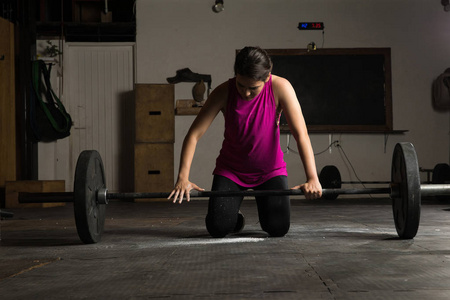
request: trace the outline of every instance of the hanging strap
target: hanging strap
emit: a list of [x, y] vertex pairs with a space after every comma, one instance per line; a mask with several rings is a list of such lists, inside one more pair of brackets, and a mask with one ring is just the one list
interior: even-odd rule
[[[37, 99], [39, 100], [40, 105], [53, 127], [56, 131], [61, 133], [66, 132], [70, 129], [72, 121], [70, 115], [66, 111], [64, 106], [54, 92], [51, 86], [50, 81], [50, 70], [47, 69], [44, 61], [40, 60], [36, 60], [38, 61], [33, 61], [32, 68], [33, 85]], [[52, 105], [56, 107], [61, 113], [65, 120], [65, 125], [62, 127], [60, 127], [49, 110], [46, 104]], [[43, 76], [46, 89], [45, 92], [47, 103], [44, 102], [41, 96], [42, 95], [41, 86], [41, 76]]]

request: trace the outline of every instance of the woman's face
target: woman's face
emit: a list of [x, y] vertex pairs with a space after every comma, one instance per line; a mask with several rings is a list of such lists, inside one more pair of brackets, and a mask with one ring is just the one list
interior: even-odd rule
[[257, 81], [248, 77], [237, 74], [236, 77], [236, 86], [239, 93], [243, 99], [249, 101], [256, 97], [262, 90], [269, 77], [268, 77], [266, 81]]

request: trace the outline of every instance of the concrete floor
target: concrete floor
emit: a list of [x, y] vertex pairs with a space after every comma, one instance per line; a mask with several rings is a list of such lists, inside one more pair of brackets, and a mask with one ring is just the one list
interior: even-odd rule
[[71, 203], [64, 207], [35, 209], [14, 209], [14, 218], [1, 220], [0, 275], [0, 299], [263, 299], [450, 299], [450, 202], [423, 201], [421, 223], [418, 234], [414, 240], [398, 240], [395, 229], [389, 199], [338, 199], [334, 201], [293, 199], [292, 204], [292, 223], [290, 232], [285, 238], [268, 238], [258, 225], [255, 201], [245, 200], [241, 209], [246, 217], [246, 227], [241, 233], [222, 239], [211, 239], [203, 224], [208, 202], [199, 200], [186, 204], [113, 202], [108, 205], [105, 230], [102, 241], [98, 244], [86, 245], [81, 243], [76, 232]]

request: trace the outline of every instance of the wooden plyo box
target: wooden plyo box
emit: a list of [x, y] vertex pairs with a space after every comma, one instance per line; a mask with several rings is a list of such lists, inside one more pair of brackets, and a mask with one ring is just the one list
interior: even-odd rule
[[27, 180], [25, 181], [10, 181], [6, 182], [5, 193], [5, 208], [44, 208], [49, 207], [64, 206], [66, 203], [31, 203], [23, 204], [19, 203], [18, 197], [18, 193], [21, 192], [39, 193], [42, 192], [65, 192], [65, 180], [47, 180], [39, 181]]
[[0, 187], [4, 188], [6, 182], [16, 180], [16, 125], [15, 90], [15, 75], [14, 24], [0, 17], [0, 146]]
[[135, 84], [135, 143], [173, 143], [175, 138], [174, 132], [175, 130], [174, 105], [174, 84]]
[[[174, 165], [173, 161], [174, 153], [174, 145], [171, 143], [139, 143], [135, 145], [135, 192], [169, 192], [173, 189], [174, 181]], [[167, 199], [136, 199], [136, 202], [151, 201], [161, 201]]]

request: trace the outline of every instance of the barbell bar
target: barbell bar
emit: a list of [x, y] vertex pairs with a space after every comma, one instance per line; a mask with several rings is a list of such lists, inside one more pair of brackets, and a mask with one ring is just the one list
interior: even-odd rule
[[14, 216], [14, 213], [5, 211], [4, 210], [0, 210], [0, 217], [11, 218]]
[[341, 184], [390, 184], [390, 181], [341, 181]]
[[[73, 193], [19, 193], [19, 203], [70, 202], [74, 202], [74, 211], [77, 231], [80, 238], [85, 244], [96, 243], [100, 241], [104, 230], [106, 204], [108, 204], [110, 199], [167, 198], [170, 193], [109, 193], [106, 187], [104, 167], [100, 154], [94, 150], [85, 150], [80, 155], [78, 159], [75, 172]], [[398, 143], [394, 149], [391, 168], [391, 181], [388, 187], [353, 189], [322, 189], [323, 197], [345, 194], [388, 194], [392, 200], [392, 206], [395, 226], [399, 237], [403, 239], [411, 239], [416, 236], [420, 221], [421, 196], [450, 195], [450, 184], [429, 184], [421, 185], [417, 156], [414, 147], [411, 143]], [[200, 197], [257, 196], [294, 195], [304, 195], [303, 190], [264, 190], [228, 191], [190, 191], [191, 198]]]
[[[295, 196], [300, 196], [304, 195], [302, 190], [293, 189], [295, 190], [255, 190], [233, 191], [201, 191], [193, 190], [189, 193], [191, 198], [222, 197], [241, 196], [247, 197], [256, 196], [278, 196], [282, 195]], [[19, 203], [70, 203], [74, 202], [74, 193], [70, 192], [39, 192], [35, 193], [27, 192], [19, 192]], [[113, 199], [117, 200], [126, 199], [139, 199], [168, 198], [170, 192], [158, 192], [122, 193], [110, 192], [105, 188], [100, 188], [97, 193], [97, 201], [101, 204], [109, 204], [109, 200]], [[399, 194], [394, 184], [388, 187], [380, 188], [340, 189], [322, 189], [322, 195], [347, 195], [370, 194], [386, 194], [392, 197], [397, 197]], [[450, 195], [450, 184], [421, 184], [420, 187], [421, 196]]]
[[[281, 196], [285, 195], [289, 196], [300, 195], [304, 195], [303, 191], [299, 189], [295, 189], [291, 190], [255, 190], [233, 191], [202, 191], [192, 190], [190, 193], [190, 197], [194, 198], [201, 197], [213, 197], [252, 196]], [[107, 204], [109, 199], [146, 198], [167, 198], [171, 193], [110, 193], [104, 188], [98, 190], [98, 202]], [[389, 194], [391, 190], [390, 188], [374, 189], [355, 189], [351, 190], [347, 189], [325, 189], [321, 192], [325, 194]]]
[[[288, 195], [286, 196], [304, 195], [302, 190], [292, 189], [294, 190], [255, 190], [233, 191], [201, 191], [193, 190], [189, 193], [191, 198], [220, 197], [242, 196], [246, 197], [255, 196], [273, 196]], [[19, 192], [19, 203], [46, 203], [74, 202], [74, 193], [70, 192], [51, 192], [39, 193]], [[137, 193], [118, 193], [110, 192], [105, 188], [98, 188], [96, 199], [99, 204], [109, 204], [109, 200], [114, 199], [118, 200], [123, 199], [141, 199], [164, 198], [168, 198], [171, 193], [165, 192], [153, 192], [147, 193], [143, 192]], [[386, 188], [347, 189], [322, 189], [322, 195], [361, 194], [392, 194], [392, 189], [390, 187]]]

